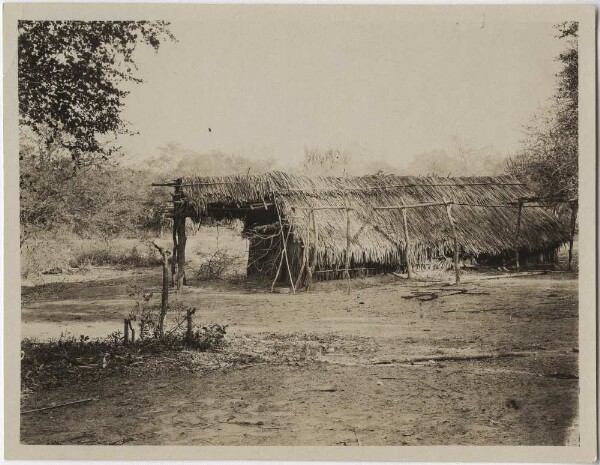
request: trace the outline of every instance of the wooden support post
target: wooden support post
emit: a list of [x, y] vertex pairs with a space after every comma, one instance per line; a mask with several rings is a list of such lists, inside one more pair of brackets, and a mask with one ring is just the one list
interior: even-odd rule
[[572, 270], [572, 261], [573, 255], [574, 237], [576, 228], [578, 209], [578, 204], [577, 200], [571, 202], [571, 208], [570, 231], [569, 245], [568, 260], [568, 270]]
[[135, 342], [135, 330], [132, 324], [131, 319], [129, 321], [129, 327], [131, 331], [131, 344], [133, 345]]
[[177, 289], [181, 289], [183, 285], [187, 285], [185, 270], [185, 249], [186, 245], [185, 216], [181, 214], [176, 218], [177, 226]]
[[[307, 257], [306, 255], [307, 263], [307, 275], [306, 290], [310, 290], [313, 280], [312, 256], [314, 252], [316, 245], [315, 241], [308, 240]], [[311, 221], [314, 222], [314, 210], [312, 209], [308, 212], [308, 217], [307, 238], [312, 234], [311, 229]], [[315, 226], [313, 222], [312, 228], [314, 229]]]
[[458, 240], [455, 225], [452, 217], [451, 210], [451, 203], [446, 203], [446, 210], [448, 218], [451, 228], [453, 237], [454, 249], [453, 254], [453, 258], [455, 273], [455, 283], [458, 285], [460, 282], [459, 257]]
[[350, 266], [350, 217], [349, 213], [350, 209], [346, 207], [346, 242], [345, 263], [344, 278], [348, 280], [347, 293], [350, 293], [350, 276], [349, 272]]
[[520, 199], [518, 201], [518, 206], [517, 219], [515, 232], [514, 245], [515, 267], [518, 272], [520, 268], [519, 245], [520, 233], [521, 219], [524, 200]]
[[404, 230], [405, 245], [403, 253], [404, 253], [404, 258], [405, 264], [407, 268], [407, 275], [408, 279], [412, 279], [412, 264], [410, 260], [409, 251], [409, 242], [410, 244], [409, 236], [407, 220], [407, 210], [403, 207], [402, 211]]
[[164, 335], [164, 322], [168, 308], [169, 284], [169, 258], [170, 252], [153, 242], [154, 247], [158, 250], [162, 258], [162, 265], [163, 277], [162, 282], [161, 305], [158, 325], [159, 333], [159, 337], [162, 339]]
[[302, 262], [295, 286], [297, 288], [301, 287], [304, 270], [306, 269], [307, 273], [307, 288], [309, 287], [312, 280], [312, 276], [310, 267], [306, 265], [309, 258], [310, 248], [310, 213], [306, 219], [306, 233], [305, 240], [303, 244]]
[[[316, 221], [315, 212], [316, 211], [312, 210], [311, 214], [313, 226], [312, 257], [309, 263], [311, 280], [312, 285], [312, 277], [314, 276], [316, 268], [318, 252], [317, 245], [318, 247], [318, 227]], [[309, 290], [310, 285], [308, 285], [306, 290]]]
[[173, 218], [172, 236], [173, 246], [172, 250], [171, 271], [171, 287], [175, 287], [175, 278], [177, 271], [176, 265], [177, 263], [177, 251], [178, 247], [177, 242], [177, 226], [176, 217]]

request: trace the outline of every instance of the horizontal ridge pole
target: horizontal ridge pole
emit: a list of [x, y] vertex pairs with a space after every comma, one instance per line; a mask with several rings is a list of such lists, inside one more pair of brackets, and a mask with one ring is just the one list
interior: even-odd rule
[[392, 206], [378, 207], [373, 207], [374, 210], [393, 210], [411, 208], [427, 207], [434, 206], [444, 206], [450, 204], [452, 204], [452, 202], [436, 202], [434, 203], [411, 204], [403, 205]]
[[292, 209], [305, 210], [354, 210], [354, 208], [352, 208], [344, 206], [337, 206], [317, 207], [306, 207], [293, 206], [289, 207]]

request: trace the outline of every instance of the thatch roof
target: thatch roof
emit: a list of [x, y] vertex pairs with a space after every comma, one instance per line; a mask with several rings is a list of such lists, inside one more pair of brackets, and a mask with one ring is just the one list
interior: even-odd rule
[[[484, 177], [457, 177], [451, 178], [380, 175], [340, 178], [311, 178], [278, 172], [261, 175], [212, 178], [188, 178], [182, 180], [182, 190], [189, 213], [197, 219], [206, 214], [212, 206], [268, 208], [267, 202], [275, 204], [284, 220], [291, 228], [294, 239], [305, 242], [309, 234], [306, 208], [350, 206], [351, 259], [356, 263], [376, 262], [383, 263], [398, 263], [398, 245], [404, 246], [402, 214], [400, 210], [375, 210], [379, 207], [439, 202], [453, 202], [452, 211], [462, 255], [499, 255], [514, 250], [518, 198], [533, 197], [533, 192], [510, 176]], [[452, 248], [452, 234], [444, 205], [407, 210], [408, 227], [411, 246], [410, 251], [416, 263], [430, 254], [449, 255]], [[541, 252], [557, 248], [569, 239], [569, 228], [542, 206], [527, 205], [522, 211], [519, 247], [526, 252]], [[318, 232], [318, 254], [320, 263], [335, 263], [343, 260], [346, 248], [346, 210], [327, 209], [314, 211]]]

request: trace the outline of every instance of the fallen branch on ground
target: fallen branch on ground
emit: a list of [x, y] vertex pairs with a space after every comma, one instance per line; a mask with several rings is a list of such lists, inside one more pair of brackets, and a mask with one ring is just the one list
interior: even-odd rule
[[89, 398], [85, 399], [69, 402], [56, 405], [25, 411], [21, 412], [22, 415], [42, 411], [53, 409], [66, 406], [78, 404], [85, 403], [95, 400], [94, 398]]
[[472, 281], [477, 281], [493, 279], [507, 278], [520, 277], [530, 276], [541, 275], [549, 274], [549, 271], [534, 271], [532, 272], [528, 272], [514, 273], [504, 274], [492, 276], [486, 276], [477, 278]]
[[503, 352], [505, 353], [486, 354], [458, 355], [433, 355], [429, 356], [400, 359], [380, 360], [373, 361], [370, 363], [374, 365], [412, 363], [432, 361], [457, 361], [472, 360], [493, 359], [511, 357], [520, 357], [537, 354], [534, 352]]

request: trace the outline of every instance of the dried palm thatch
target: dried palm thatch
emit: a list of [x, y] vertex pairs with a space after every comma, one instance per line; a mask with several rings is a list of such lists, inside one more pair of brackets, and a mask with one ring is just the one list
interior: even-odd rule
[[[519, 199], [533, 197], [533, 192], [510, 176], [442, 178], [384, 175], [338, 178], [311, 178], [280, 172], [273, 172], [262, 175], [182, 179], [181, 190], [186, 211], [196, 221], [219, 210], [234, 212], [243, 218], [250, 211], [261, 210], [266, 214], [277, 209], [290, 229], [292, 242], [304, 244], [311, 240], [313, 227], [307, 217], [314, 208], [314, 220], [318, 229], [317, 264], [320, 268], [344, 262], [347, 248], [347, 213], [349, 216], [350, 256], [353, 264], [369, 263], [398, 264], [405, 243], [401, 210], [376, 208], [442, 202], [451, 203], [461, 257], [506, 254], [515, 249], [515, 233]], [[415, 264], [434, 257], [450, 256], [453, 246], [451, 230], [444, 205], [408, 209], [407, 215], [410, 243], [408, 252]], [[527, 253], [539, 253], [554, 250], [569, 240], [569, 227], [561, 222], [547, 209], [535, 204], [526, 206], [522, 211], [518, 248]], [[271, 216], [264, 224], [275, 222]]]

